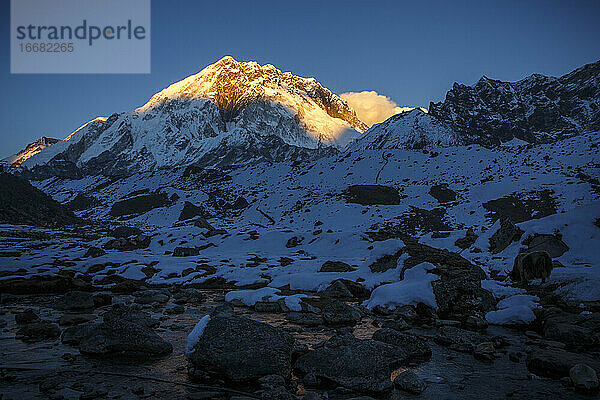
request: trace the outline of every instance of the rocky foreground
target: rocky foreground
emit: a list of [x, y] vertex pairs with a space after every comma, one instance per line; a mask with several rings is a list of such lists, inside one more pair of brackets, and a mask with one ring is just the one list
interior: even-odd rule
[[[251, 398], [274, 399], [376, 399], [590, 398], [596, 394], [600, 369], [600, 304], [587, 302], [585, 313], [576, 305], [566, 304], [549, 289], [527, 287], [541, 298], [534, 322], [516, 327], [489, 326], [482, 313], [494, 307], [493, 296], [479, 286], [483, 271], [457, 254], [412, 242], [406, 248], [414, 262], [429, 261], [440, 278], [434, 288], [438, 309], [421, 302], [391, 310], [381, 307], [367, 308], [360, 305], [372, 293], [359, 283], [338, 279], [320, 292], [281, 291], [284, 297], [275, 301], [269, 296], [260, 297], [261, 292], [214, 282], [201, 285], [150, 285], [142, 281], [115, 276], [115, 283], [109, 290], [92, 284], [92, 274], [41, 275], [0, 280], [2, 337], [0, 391], [3, 399], [40, 398], [92, 399], [97, 398], [234, 399]], [[333, 261], [321, 266], [327, 271], [340, 271], [350, 266]], [[301, 300], [293, 305], [287, 300], [295, 295]]]

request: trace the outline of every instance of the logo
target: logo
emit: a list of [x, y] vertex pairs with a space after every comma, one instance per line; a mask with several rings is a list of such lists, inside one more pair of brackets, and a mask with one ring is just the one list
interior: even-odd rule
[[150, 73], [150, 0], [11, 0], [11, 73]]

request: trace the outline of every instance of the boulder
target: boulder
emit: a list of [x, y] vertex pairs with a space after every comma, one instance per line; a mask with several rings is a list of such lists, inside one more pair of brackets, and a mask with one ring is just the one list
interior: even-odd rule
[[298, 357], [294, 366], [302, 375], [309, 375], [323, 380], [328, 381], [352, 390], [371, 393], [379, 393], [391, 390], [393, 386], [391, 379], [391, 371], [405, 362], [408, 355], [400, 348], [386, 343], [370, 339], [362, 340], [350, 335], [340, 335], [333, 337], [323, 344], [311, 351]]
[[492, 254], [496, 254], [502, 251], [508, 247], [511, 243], [517, 241], [522, 237], [523, 231], [514, 224], [510, 219], [506, 218], [502, 218], [500, 221], [500, 227], [489, 239], [489, 249]]
[[589, 366], [585, 364], [575, 364], [569, 371], [569, 376], [573, 384], [576, 389], [585, 392], [589, 392], [597, 390], [599, 386], [599, 382], [597, 374], [595, 370]]
[[449, 188], [447, 184], [437, 184], [430, 188], [429, 194], [433, 197], [440, 203], [446, 203], [451, 202], [456, 200], [456, 192]]
[[526, 366], [532, 372], [537, 375], [549, 377], [554, 379], [569, 376], [571, 368], [578, 364], [586, 364], [595, 370], [597, 375], [600, 371], [600, 362], [596, 357], [589, 355], [569, 352], [561, 349], [544, 349], [530, 352], [526, 359]]
[[351, 291], [347, 288], [343, 282], [337, 280], [332, 283], [324, 290], [318, 293], [320, 296], [328, 298], [333, 298], [346, 299], [354, 297]]
[[84, 255], [84, 258], [94, 258], [99, 257], [106, 254], [106, 253], [107, 252], [100, 248], [94, 246], [90, 246]]
[[172, 345], [163, 339], [151, 329], [149, 319], [144, 313], [129, 310], [124, 307], [115, 307], [114, 309], [104, 314], [104, 322], [84, 328], [83, 336], [79, 343], [79, 348], [82, 353], [90, 355], [107, 357], [120, 356], [149, 357], [163, 356], [172, 352]]
[[277, 374], [283, 376], [286, 380], [291, 378], [292, 370], [291, 362], [295, 344], [294, 338], [286, 332], [278, 328], [243, 317], [225, 316], [216, 316], [212, 315], [198, 341], [193, 347], [192, 352], [188, 354], [188, 358], [194, 368], [219, 377], [238, 382], [254, 382], [267, 375]]
[[111, 237], [116, 238], [128, 238], [134, 236], [138, 236], [143, 234], [142, 230], [136, 227], [124, 226], [120, 226], [116, 228], [109, 231], [108, 235]]
[[184, 206], [181, 212], [179, 217], [179, 221], [189, 220], [196, 217], [205, 217], [206, 215], [204, 208], [200, 206], [197, 206], [192, 203], [188, 201], [185, 201]]
[[464, 250], [470, 247], [475, 243], [478, 238], [478, 237], [474, 232], [472, 228], [468, 228], [468, 229], [464, 237], [460, 238], [455, 241], [455, 246]]
[[72, 311], [81, 311], [90, 310], [94, 308], [94, 302], [93, 298], [91, 294], [87, 292], [77, 291], [71, 291], [66, 293], [55, 301], [55, 305], [58, 309]]
[[205, 300], [205, 296], [200, 290], [192, 288], [181, 288], [173, 293], [173, 302], [176, 304], [196, 304], [196, 305], [201, 303]]
[[16, 333], [16, 337], [25, 341], [34, 341], [51, 340], [55, 339], [59, 337], [61, 333], [60, 328], [55, 324], [49, 321], [45, 321], [41, 321], [33, 322], [25, 325], [18, 329]]
[[388, 186], [378, 185], [351, 185], [347, 190], [345, 194], [346, 198], [349, 203], [355, 203], [363, 205], [395, 205], [400, 204], [401, 198], [396, 188]]
[[354, 307], [350, 306], [343, 302], [338, 300], [332, 300], [325, 305], [322, 309], [322, 315], [324, 320], [327, 325], [338, 326], [352, 326], [357, 324], [361, 319], [361, 315]]
[[427, 361], [431, 358], [432, 352], [431, 348], [425, 340], [411, 333], [402, 333], [392, 329], [387, 328], [383, 328], [376, 331], [373, 335], [372, 339], [395, 346], [401, 349], [406, 353], [408, 362], [422, 362]]
[[456, 351], [468, 352], [472, 352], [477, 345], [490, 341], [487, 337], [479, 333], [466, 330], [451, 326], [443, 326], [438, 328], [434, 337], [434, 341], [439, 344], [450, 348]]
[[151, 238], [143, 234], [138, 235], [127, 238], [117, 238], [110, 240], [102, 246], [106, 250], [130, 251], [147, 248], [151, 242]]
[[21, 312], [18, 312], [14, 315], [15, 321], [18, 325], [29, 324], [29, 323], [38, 322], [40, 319], [38, 315], [31, 309], [27, 309]]
[[427, 384], [412, 371], [410, 370], [405, 370], [400, 373], [395, 377], [393, 382], [395, 387], [401, 390], [414, 394], [420, 394], [427, 388]]
[[166, 290], [148, 290], [141, 292], [137, 292], [134, 297], [134, 301], [139, 304], [164, 304], [168, 302], [170, 298], [170, 293]]
[[548, 253], [551, 258], [557, 258], [561, 256], [569, 250], [569, 247], [561, 239], [560, 235], [542, 234], [536, 234], [523, 241], [523, 245], [524, 244], [528, 246], [527, 252], [540, 251], [544, 251]]
[[594, 346], [597, 342], [596, 334], [592, 330], [576, 325], [565, 320], [559, 316], [547, 319], [544, 323], [543, 328], [544, 337], [550, 340], [561, 342], [569, 346], [580, 346], [589, 347]]
[[316, 326], [323, 326], [325, 323], [323, 317], [318, 314], [310, 312], [291, 312], [286, 315], [287, 320], [293, 323], [300, 325], [313, 327]]
[[355, 270], [355, 268], [354, 268], [348, 264], [340, 261], [325, 261], [327, 262], [323, 263], [319, 271], [320, 272], [351, 272]]
[[172, 255], [175, 257], [186, 257], [195, 256], [199, 255], [200, 251], [198, 248], [184, 247], [176, 247], [173, 251]]
[[91, 285], [79, 279], [73, 278], [69, 276], [55, 275], [37, 275], [26, 278], [20, 277], [0, 280], [0, 293], [17, 294], [15, 295], [36, 293], [37, 294], [54, 294], [65, 293], [71, 290], [82, 290], [91, 289]]
[[153, 193], [143, 194], [115, 202], [111, 207], [109, 214], [113, 217], [117, 217], [133, 215], [141, 215], [155, 208], [163, 207], [171, 203], [167, 194], [162, 192]]

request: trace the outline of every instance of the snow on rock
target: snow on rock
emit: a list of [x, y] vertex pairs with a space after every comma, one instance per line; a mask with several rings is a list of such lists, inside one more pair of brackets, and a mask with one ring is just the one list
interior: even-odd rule
[[362, 305], [370, 309], [376, 306], [392, 309], [405, 305], [415, 305], [420, 302], [437, 309], [437, 305], [431, 282], [432, 283], [440, 278], [436, 275], [428, 272], [436, 267], [432, 264], [426, 262], [417, 265], [405, 271], [404, 280], [395, 283], [385, 284], [378, 287], [372, 292], [370, 299], [366, 300]]
[[205, 329], [207, 325], [210, 320], [210, 315], [205, 315], [207, 316], [202, 317], [192, 330], [188, 336], [187, 336], [185, 352], [186, 356], [193, 354], [195, 345], [197, 344]]
[[270, 287], [265, 287], [260, 289], [250, 290], [231, 291], [225, 295], [225, 301], [228, 302], [239, 301], [247, 306], [253, 306], [258, 302], [275, 302], [281, 299], [283, 299], [288, 308], [293, 311], [302, 311], [301, 303], [301, 299], [308, 296], [303, 294], [299, 294], [287, 296], [282, 296], [278, 294], [282, 292], [278, 289]]
[[533, 309], [538, 307], [539, 298], [537, 296], [522, 294], [518, 294], [506, 298], [497, 303], [498, 310], [488, 312], [486, 315], [486, 319], [489, 323], [497, 325], [525, 325], [535, 321], [535, 316]]

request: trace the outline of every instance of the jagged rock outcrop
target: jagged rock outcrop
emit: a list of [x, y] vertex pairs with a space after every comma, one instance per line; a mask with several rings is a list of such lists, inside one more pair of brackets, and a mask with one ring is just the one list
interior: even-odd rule
[[485, 145], [497, 145], [515, 138], [521, 139], [531, 143], [546, 142], [576, 134], [600, 129], [600, 61], [584, 66], [559, 78], [535, 74], [516, 82], [505, 82], [483, 77], [473, 86], [455, 83], [443, 102], [430, 103], [429, 113], [454, 128], [462, 140], [468, 143], [479, 143]]

